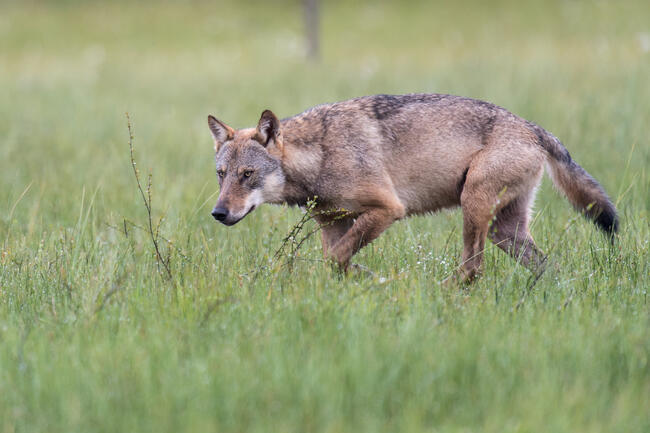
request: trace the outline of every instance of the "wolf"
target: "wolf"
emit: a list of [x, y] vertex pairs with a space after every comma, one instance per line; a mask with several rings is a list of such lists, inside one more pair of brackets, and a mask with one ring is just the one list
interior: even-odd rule
[[297, 115], [279, 120], [271, 110], [263, 111], [256, 127], [235, 130], [210, 114], [208, 121], [216, 154], [216, 167], [220, 193], [211, 216], [227, 226], [234, 225], [263, 203], [284, 204], [303, 206], [315, 199], [314, 218], [322, 226], [322, 253], [346, 271], [353, 255], [376, 238], [393, 223], [408, 216], [431, 213], [446, 208], [461, 207], [463, 220], [463, 260], [454, 279], [470, 282], [480, 273], [486, 238], [538, 275], [542, 273], [547, 258], [534, 243], [528, 228], [536, 189], [546, 166], [555, 185], [576, 209], [594, 222], [613, 242], [619, 223], [616, 208], [598, 182], [573, 160], [560, 140], [541, 127], [491, 103], [464, 97], [440, 94], [385, 95], [381, 94], [316, 106]]

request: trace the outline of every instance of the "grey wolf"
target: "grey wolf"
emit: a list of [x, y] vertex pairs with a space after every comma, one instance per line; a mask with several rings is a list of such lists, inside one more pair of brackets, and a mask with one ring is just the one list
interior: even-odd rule
[[[458, 277], [464, 281], [473, 279], [480, 270], [487, 238], [534, 272], [541, 273], [546, 257], [536, 246], [529, 232], [530, 211], [545, 165], [555, 185], [578, 211], [590, 219], [612, 239], [618, 228], [618, 219], [615, 207], [599, 183], [572, 159], [568, 151], [558, 139], [541, 127], [491, 103], [457, 96], [436, 94], [368, 96], [314, 107], [300, 114], [280, 120], [269, 109], [262, 112], [257, 127], [235, 130], [213, 116], [207, 118], [214, 142], [220, 194], [212, 215], [224, 225], [233, 225], [263, 203], [305, 206], [309, 199], [316, 198], [316, 209], [315, 218], [322, 227], [323, 254], [346, 270], [353, 255], [376, 238], [394, 222], [409, 216], [460, 206], [463, 214], [463, 255]], [[344, 214], [332, 211], [344, 208]]]

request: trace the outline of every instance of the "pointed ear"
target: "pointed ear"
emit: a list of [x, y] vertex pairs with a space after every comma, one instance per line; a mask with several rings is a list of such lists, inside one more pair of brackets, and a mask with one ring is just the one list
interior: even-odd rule
[[208, 123], [215, 145], [215, 151], [218, 151], [221, 146], [224, 142], [233, 138], [234, 136], [234, 130], [230, 127], [222, 122], [210, 114], [208, 117]]
[[277, 142], [280, 132], [280, 125], [279, 121], [273, 112], [269, 110], [265, 110], [261, 116], [257, 128], [256, 140], [266, 147], [273, 141]]

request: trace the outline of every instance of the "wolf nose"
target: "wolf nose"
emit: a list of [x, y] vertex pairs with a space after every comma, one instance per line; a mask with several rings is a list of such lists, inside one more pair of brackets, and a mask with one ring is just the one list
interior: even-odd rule
[[214, 218], [219, 221], [222, 222], [225, 220], [229, 213], [227, 209], [222, 207], [217, 207], [213, 209], [211, 213]]

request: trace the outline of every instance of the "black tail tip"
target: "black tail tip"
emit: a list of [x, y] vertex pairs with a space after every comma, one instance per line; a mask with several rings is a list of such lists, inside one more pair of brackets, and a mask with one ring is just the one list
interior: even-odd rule
[[619, 220], [614, 208], [608, 208], [604, 210], [596, 217], [595, 222], [601, 230], [602, 230], [613, 240], [614, 236], [618, 233], [619, 227]]

